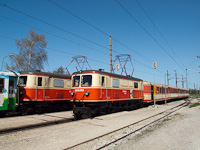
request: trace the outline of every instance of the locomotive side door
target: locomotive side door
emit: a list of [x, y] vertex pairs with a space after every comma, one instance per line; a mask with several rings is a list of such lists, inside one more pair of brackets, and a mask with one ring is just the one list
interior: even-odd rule
[[107, 98], [107, 91], [106, 78], [105, 76], [101, 76], [100, 78], [101, 78], [100, 82], [101, 80], [100, 84], [101, 82], [101, 99], [104, 100]]
[[45, 91], [43, 80], [43, 78], [38, 76], [37, 79], [36, 94], [37, 92], [37, 100], [43, 100], [44, 94], [44, 89]]

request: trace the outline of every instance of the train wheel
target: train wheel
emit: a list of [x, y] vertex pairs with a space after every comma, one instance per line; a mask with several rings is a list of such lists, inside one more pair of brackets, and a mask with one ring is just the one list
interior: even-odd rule
[[26, 106], [22, 106], [21, 109], [21, 115], [23, 116], [28, 114], [28, 110]]
[[74, 113], [74, 119], [76, 120], [80, 120], [82, 115], [81, 114], [80, 112], [76, 112], [78, 113]]
[[5, 112], [0, 112], [0, 118], [5, 117]]

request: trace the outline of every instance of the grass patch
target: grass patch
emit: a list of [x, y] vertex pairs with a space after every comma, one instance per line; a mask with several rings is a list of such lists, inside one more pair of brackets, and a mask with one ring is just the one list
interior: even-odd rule
[[193, 98], [200, 98], [200, 95], [198, 94], [190, 94], [190, 96], [188, 97]]
[[166, 118], [162, 121], [165, 122], [171, 120], [170, 118]]
[[191, 105], [190, 104], [189, 108], [195, 107], [200, 105], [200, 103], [195, 103]]

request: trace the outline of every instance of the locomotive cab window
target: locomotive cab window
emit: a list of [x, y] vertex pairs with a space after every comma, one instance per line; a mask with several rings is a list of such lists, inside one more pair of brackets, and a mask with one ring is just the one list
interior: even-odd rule
[[0, 93], [4, 93], [4, 79], [0, 78]]
[[26, 86], [27, 80], [27, 76], [21, 76], [19, 80], [19, 85], [22, 86]]
[[92, 75], [83, 75], [81, 78], [81, 86], [85, 87], [93, 85], [92, 84]]
[[80, 76], [74, 76], [73, 79], [72, 86], [75, 87], [79, 87], [80, 80]]

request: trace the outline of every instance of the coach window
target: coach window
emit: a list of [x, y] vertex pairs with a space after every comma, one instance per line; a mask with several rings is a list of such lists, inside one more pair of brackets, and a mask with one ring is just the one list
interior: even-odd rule
[[105, 78], [106, 77], [102, 76], [101, 86], [103, 86], [104, 88], [105, 84]]
[[157, 93], [159, 93], [159, 87], [157, 87]]
[[134, 88], [138, 88], [138, 83], [136, 82], [134, 82]]
[[119, 85], [119, 80], [117, 79], [112, 79], [112, 85], [113, 87], [117, 87], [118, 89]]
[[85, 87], [93, 85], [92, 84], [92, 75], [83, 75], [81, 79], [81, 86]]
[[38, 86], [42, 86], [42, 77], [38, 77]]
[[75, 87], [79, 87], [80, 77], [81, 76], [74, 76], [73, 79], [72, 86]]
[[0, 78], [0, 93], [4, 93], [4, 79]]
[[55, 78], [53, 83], [54, 87], [58, 87], [63, 88], [64, 86], [64, 80], [56, 79]]

